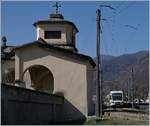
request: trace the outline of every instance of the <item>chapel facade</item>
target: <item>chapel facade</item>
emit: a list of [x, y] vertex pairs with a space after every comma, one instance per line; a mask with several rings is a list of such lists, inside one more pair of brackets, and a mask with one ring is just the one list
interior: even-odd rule
[[[64, 98], [64, 104], [62, 110], [63, 120], [72, 119], [78, 119], [83, 118], [89, 116], [93, 114], [94, 108], [92, 99], [93, 83], [94, 85], [93, 75], [95, 64], [92, 58], [86, 55], [78, 53], [76, 46], [76, 35], [78, 32], [76, 25], [72, 22], [64, 19], [63, 15], [57, 12], [50, 14], [49, 19], [45, 20], [40, 20], [32, 24], [35, 26], [37, 35], [36, 40], [16, 47], [10, 47], [3, 43], [2, 50], [2, 82], [5, 83], [18, 86], [29, 89], [34, 90], [40, 91], [52, 94], [62, 95]], [[10, 80], [10, 76], [12, 77]]]

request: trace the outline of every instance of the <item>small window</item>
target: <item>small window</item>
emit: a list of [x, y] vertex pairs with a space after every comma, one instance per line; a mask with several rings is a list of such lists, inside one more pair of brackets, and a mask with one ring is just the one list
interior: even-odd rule
[[61, 39], [61, 31], [45, 31], [45, 37], [44, 35], [45, 39]]

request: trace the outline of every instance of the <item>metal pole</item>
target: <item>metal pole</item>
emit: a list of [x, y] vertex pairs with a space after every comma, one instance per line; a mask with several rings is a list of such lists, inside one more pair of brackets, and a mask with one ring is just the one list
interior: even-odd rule
[[96, 52], [97, 52], [96, 69], [96, 85], [97, 87], [96, 90], [97, 88], [96, 92], [97, 98], [96, 113], [97, 117], [102, 117], [102, 90], [101, 79], [100, 75], [101, 77], [100, 73], [101, 71], [100, 56], [100, 26], [101, 12], [99, 9], [97, 9], [96, 14], [96, 22], [97, 30], [96, 34], [97, 42], [96, 48], [97, 48]]
[[128, 87], [127, 85], [128, 95], [128, 101], [131, 101], [130, 96], [130, 82], [129, 77], [127, 81]]
[[132, 108], [134, 108], [134, 102], [133, 104], [134, 101], [133, 88], [134, 79], [133, 74], [133, 67], [131, 67], [131, 98], [132, 104]]

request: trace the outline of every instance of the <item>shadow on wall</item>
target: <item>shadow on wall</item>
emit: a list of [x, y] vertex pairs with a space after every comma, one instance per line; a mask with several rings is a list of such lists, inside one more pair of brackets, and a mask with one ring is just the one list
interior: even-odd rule
[[36, 125], [41, 124], [83, 124], [86, 118], [79, 110], [68, 101], [62, 97], [61, 96], [44, 93], [18, 87], [2, 84], [1, 91], [2, 100], [1, 109], [1, 118], [2, 124], [11, 124], [15, 125], [18, 124], [20, 125], [27, 124], [31, 125], [34, 124]]
[[56, 92], [55, 94], [58, 96], [62, 96], [64, 97], [63, 110], [62, 111], [62, 120], [64, 120], [60, 123], [57, 124], [59, 124], [66, 125], [64, 124], [73, 125], [77, 125], [84, 124], [85, 120], [86, 120], [86, 116], [77, 109], [72, 103], [67, 100], [64, 96], [65, 96], [64, 92]]
[[84, 123], [86, 119], [85, 115], [80, 112], [75, 106], [71, 104], [68, 100], [64, 99], [63, 111], [62, 115], [63, 113], [63, 117], [62, 117], [64, 121], [63, 123], [60, 123], [64, 125], [66, 124], [70, 125], [68, 124], [73, 125], [79, 125], [84, 124]]

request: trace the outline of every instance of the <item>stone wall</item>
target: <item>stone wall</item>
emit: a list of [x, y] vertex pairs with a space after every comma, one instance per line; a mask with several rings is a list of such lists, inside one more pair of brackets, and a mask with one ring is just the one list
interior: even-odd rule
[[1, 118], [2, 124], [53, 124], [61, 122], [62, 116], [62, 107], [64, 100], [64, 98], [60, 96], [44, 93], [18, 87], [2, 84], [1, 89]]

